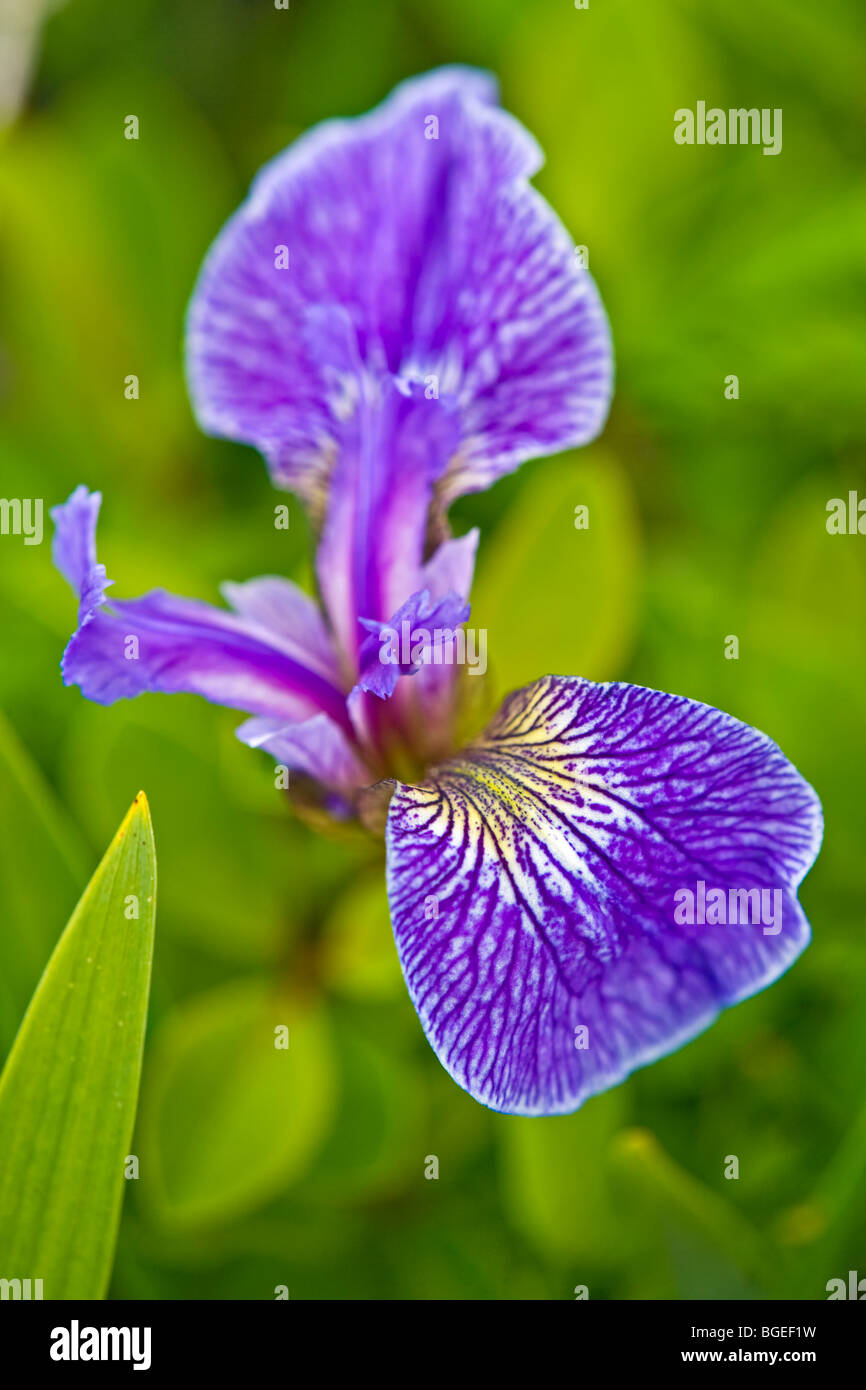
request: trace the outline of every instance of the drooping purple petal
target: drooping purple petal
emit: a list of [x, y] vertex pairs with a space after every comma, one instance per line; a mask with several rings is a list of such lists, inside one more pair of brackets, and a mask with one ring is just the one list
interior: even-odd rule
[[455, 632], [469, 617], [470, 605], [459, 595], [452, 592], [437, 600], [433, 600], [428, 590], [413, 593], [385, 624], [362, 618], [362, 624], [369, 634], [361, 646], [359, 688], [386, 700], [391, 696], [401, 675], [414, 674], [426, 663], [437, 666], [449, 663]]
[[[586, 442], [601, 428], [611, 392], [611, 352], [607, 323], [591, 278], [575, 256], [573, 243], [548, 205], [528, 182], [543, 162], [538, 146], [517, 121], [496, 106], [496, 86], [488, 75], [463, 68], [446, 68], [403, 83], [379, 108], [359, 119], [330, 121], [310, 132], [261, 171], [247, 200], [223, 230], [206, 259], [190, 306], [187, 343], [188, 382], [199, 422], [211, 433], [253, 444], [265, 455], [275, 480], [317, 505], [325, 491], [363, 390], [357, 376], [413, 381], [457, 406], [462, 444], [442, 465], [441, 502], [482, 487], [529, 457]], [[335, 309], [342, 310], [354, 341], [357, 366], [334, 340]]]
[[[345, 696], [331, 678], [337, 667], [325, 661], [321, 630], [316, 628], [305, 596], [285, 581], [265, 580], [232, 589], [242, 611], [239, 617], [199, 601], [179, 598], [157, 589], [138, 599], [112, 601], [110, 612], [104, 608], [105, 568], [96, 562], [95, 532], [100, 496], [79, 487], [65, 504], [51, 511], [56, 524], [54, 552], [57, 565], [80, 595], [79, 627], [67, 646], [61, 665], [65, 684], [78, 684], [87, 697], [104, 704], [150, 691], [197, 693], [216, 703], [287, 721], [325, 713], [348, 730]], [[278, 590], [282, 600], [279, 622], [268, 616], [268, 603], [276, 602]], [[309, 659], [305, 657], [304, 636], [314, 637]]]
[[[398, 783], [387, 816], [388, 886], [396, 942], [409, 989], [429, 1040], [449, 1073], [477, 1099], [497, 1110], [528, 1114], [566, 1112], [706, 1028], [722, 1010], [776, 980], [808, 943], [809, 929], [795, 892], [815, 857], [821, 838], [821, 808], [812, 789], [767, 737], [723, 713], [684, 698], [620, 684], [596, 685], [577, 678], [547, 677], [510, 697], [477, 746], [445, 763], [417, 788]], [[712, 887], [749, 922], [689, 924], [681, 912], [682, 894], [707, 895]], [[758, 890], [766, 899], [740, 897]]]

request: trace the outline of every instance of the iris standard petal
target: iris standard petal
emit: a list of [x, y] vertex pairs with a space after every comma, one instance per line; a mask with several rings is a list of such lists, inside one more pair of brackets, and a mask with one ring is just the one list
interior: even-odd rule
[[538, 145], [517, 121], [496, 106], [496, 84], [488, 75], [457, 66], [403, 82], [379, 108], [357, 119], [330, 121], [310, 132], [261, 171], [247, 200], [219, 235], [202, 268], [188, 314], [187, 359], [190, 392], [200, 425], [208, 432], [253, 444], [265, 455], [275, 480], [318, 506], [360, 395], [356, 376], [345, 370], [345, 355], [324, 350], [340, 307], [350, 326], [361, 374], [413, 381], [457, 404], [461, 449], [442, 464], [441, 502], [486, 486], [524, 459], [585, 442], [599, 432], [611, 395], [611, 349], [607, 322], [592, 280], [575, 254], [574, 243], [529, 180], [543, 163]]
[[248, 616], [237, 616], [196, 600], [179, 598], [157, 589], [138, 599], [112, 601], [110, 611], [104, 609], [105, 569], [96, 562], [95, 533], [100, 497], [79, 487], [65, 504], [51, 511], [56, 524], [54, 552], [57, 565], [80, 595], [79, 627], [66, 648], [62, 663], [64, 683], [79, 685], [87, 697], [104, 704], [150, 691], [197, 693], [214, 702], [286, 721], [323, 712], [348, 729], [345, 695], [322, 671], [322, 651], [316, 644], [307, 663], [301, 638], [312, 622], [308, 608], [293, 585], [281, 589], [285, 604], [279, 624], [265, 621], [265, 590], [238, 586], [233, 592]]
[[[715, 709], [684, 698], [621, 684], [596, 685], [578, 678], [548, 677], [511, 696], [477, 745], [444, 764], [419, 786], [397, 784], [387, 816], [388, 888], [396, 941], [406, 980], [426, 1034], [448, 1072], [477, 1099], [497, 1110], [527, 1114], [564, 1113], [705, 1029], [720, 1011], [775, 980], [806, 946], [810, 932], [795, 892], [821, 844], [821, 808], [813, 790], [766, 736]], [[746, 914], [748, 921], [719, 921], [720, 899], [727, 917]], [[711, 889], [717, 891], [715, 914], [706, 909]], [[681, 907], [690, 894], [693, 918]]]
[[428, 517], [434, 481], [456, 444], [455, 418], [440, 402], [414, 390], [402, 391], [388, 379], [372, 384], [347, 437], [330, 479], [324, 524], [316, 556], [316, 570], [323, 603], [347, 666], [358, 670], [359, 648], [365, 636], [358, 619], [365, 618], [383, 622], [420, 587]]

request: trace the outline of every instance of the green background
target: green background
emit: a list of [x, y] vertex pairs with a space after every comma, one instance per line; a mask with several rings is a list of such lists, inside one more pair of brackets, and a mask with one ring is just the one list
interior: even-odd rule
[[[0, 396], [3, 406], [2, 495], [45, 498], [47, 538], [41, 548], [0, 536], [0, 1042], [5, 1049], [76, 896], [140, 785], [153, 807], [160, 885], [154, 987], [136, 1151], [142, 1175], [127, 1191], [112, 1297], [271, 1298], [280, 1284], [295, 1298], [570, 1298], [584, 1284], [592, 1298], [824, 1297], [827, 1280], [866, 1267], [866, 1193], [864, 852], [866, 537], [827, 535], [826, 502], [865, 487], [864, 389], [863, 9], [853, 0], [692, 0], [520, 3], [516, 0], [303, 3], [278, 12], [268, 0], [73, 0], [47, 21], [25, 107], [0, 144]], [[540, 140], [548, 161], [537, 182], [588, 255], [612, 321], [619, 381], [605, 436], [580, 454], [539, 461], [454, 510], [455, 529], [483, 526], [473, 623], [488, 628], [493, 694], [550, 671], [630, 680], [714, 703], [771, 734], [817, 789], [826, 809], [825, 847], [801, 894], [816, 939], [781, 982], [725, 1015], [706, 1035], [569, 1117], [534, 1121], [490, 1114], [451, 1083], [425, 1042], [395, 963], [377, 843], [329, 840], [301, 825], [274, 786], [271, 761], [235, 741], [236, 715], [188, 697], [147, 696], [103, 710], [60, 684], [57, 662], [74, 623], [74, 601], [50, 563], [47, 510], [81, 482], [104, 491], [100, 554], [123, 597], [157, 586], [216, 601], [219, 582], [275, 571], [309, 582], [309, 534], [295, 502], [289, 533], [273, 529], [274, 492], [254, 451], [201, 437], [190, 414], [180, 362], [183, 313], [201, 257], [261, 163], [319, 118], [368, 110], [402, 77], [454, 60], [490, 67], [501, 79], [504, 102]], [[677, 147], [672, 113], [697, 104], [783, 108], [784, 151], [773, 159], [756, 147]], [[273, 1027], [290, 1027], [290, 1051], [274, 1052]], [[126, 374], [140, 376], [140, 400], [123, 399]], [[140, 140], [123, 139], [125, 115], [139, 115]], [[574, 506], [590, 506], [590, 529], [574, 530]], [[724, 379], [739, 376], [740, 399], [725, 400]], [[739, 636], [739, 660], [723, 658], [727, 636]], [[724, 1179], [726, 1156], [739, 1157], [739, 1180]], [[428, 1155], [439, 1158], [439, 1180], [424, 1178]]]

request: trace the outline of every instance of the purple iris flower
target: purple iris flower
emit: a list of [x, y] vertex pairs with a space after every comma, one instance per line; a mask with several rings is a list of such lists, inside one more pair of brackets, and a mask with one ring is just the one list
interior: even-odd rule
[[[318, 532], [318, 603], [282, 577], [224, 586], [231, 612], [159, 591], [105, 605], [106, 577], [94, 550], [99, 496], [79, 487], [56, 512], [55, 562], [80, 596], [79, 625], [63, 657], [63, 679], [104, 704], [148, 690], [194, 692], [249, 714], [238, 737], [292, 768], [301, 786], [335, 816], [384, 816], [391, 920], [406, 982], [429, 1041], [453, 1079], [497, 1111], [528, 1114], [564, 1113], [705, 1029], [721, 1011], [774, 981], [806, 946], [810, 932], [796, 893], [820, 846], [822, 810], [812, 789], [765, 735], [706, 705], [639, 687], [548, 675], [510, 697], [475, 743], [461, 749], [456, 730], [467, 674], [456, 661], [418, 656], [415, 643], [434, 627], [451, 653], [466, 619], [478, 533], [452, 538], [446, 512], [454, 498], [486, 487], [526, 459], [588, 442], [602, 428], [612, 389], [612, 356], [605, 311], [568, 235], [529, 180], [542, 163], [536, 142], [496, 104], [496, 85], [483, 73], [452, 67], [406, 83], [367, 117], [321, 125], [266, 167], [206, 258], [188, 319], [188, 371], [194, 408], [205, 431], [254, 445], [266, 457], [274, 482], [304, 499]], [[408, 643], [389, 664], [382, 660], [385, 629], [406, 634]]]

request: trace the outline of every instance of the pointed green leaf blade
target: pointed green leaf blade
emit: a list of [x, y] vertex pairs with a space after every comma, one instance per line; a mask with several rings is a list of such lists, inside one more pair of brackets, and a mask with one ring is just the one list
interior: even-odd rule
[[129, 1151], [139, 1086], [153, 946], [156, 870], [152, 828], [146, 798], [140, 792], [76, 908], [48, 964], [23, 1021], [0, 1082], [0, 1273], [4, 1278], [42, 1279], [44, 1299], [102, 1299], [109, 1279], [124, 1184], [124, 1161]]

